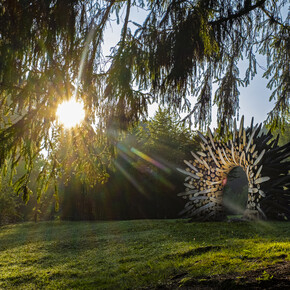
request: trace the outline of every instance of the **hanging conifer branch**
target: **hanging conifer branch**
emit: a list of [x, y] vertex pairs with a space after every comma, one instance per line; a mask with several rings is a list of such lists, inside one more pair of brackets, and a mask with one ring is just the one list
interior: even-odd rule
[[[204, 127], [211, 121], [211, 106], [214, 101], [219, 106], [218, 115], [219, 129], [225, 132], [233, 125], [232, 119], [238, 114], [240, 85], [247, 86], [256, 73], [255, 50], [267, 57], [267, 67], [263, 77], [268, 78], [268, 87], [272, 92], [271, 98], [275, 103], [274, 108], [269, 114], [268, 123], [275, 127], [284, 126], [289, 115], [289, 17], [283, 18], [281, 13], [287, 1], [253, 0], [199, 0], [178, 1], [160, 0], [92, 1], [88, 0], [58, 1], [11, 1], [5, 0], [1, 3], [0, 13], [0, 167], [4, 168], [8, 158], [12, 158], [11, 164], [16, 164], [20, 154], [29, 160], [44, 148], [49, 154], [47, 168], [53, 169], [54, 174], [63, 170], [61, 163], [53, 160], [61, 160], [62, 134], [61, 128], [56, 123], [56, 111], [58, 104], [74, 96], [83, 101], [86, 115], [81, 138], [79, 130], [74, 131], [73, 138], [64, 138], [74, 148], [68, 151], [67, 163], [75, 170], [79, 161], [79, 170], [87, 171], [90, 180], [106, 180], [105, 163], [110, 164], [110, 142], [113, 129], [125, 129], [147, 115], [148, 105], [155, 101], [168, 106], [175, 112], [187, 112], [187, 122], [195, 121], [200, 127]], [[103, 55], [104, 33], [109, 25], [114, 26], [122, 25], [120, 38], [107, 54]], [[243, 57], [249, 61], [245, 76], [240, 75], [237, 64]], [[147, 13], [139, 23], [132, 19], [138, 8]], [[17, 121], [25, 116], [22, 130], [14, 130]], [[92, 152], [104, 152], [102, 160], [94, 159]], [[213, 101], [212, 85], [215, 81], [219, 85]], [[90, 128], [92, 124], [98, 137], [93, 137]], [[33, 117], [33, 111], [43, 103], [42, 107]], [[83, 143], [84, 137], [93, 139]], [[129, 25], [134, 22], [136, 30]]]
[[223, 17], [217, 20], [208, 22], [211, 25], [218, 25], [224, 22], [231, 21], [239, 18], [245, 15], [249, 14], [249, 13], [257, 8], [261, 7], [265, 4], [266, 0], [259, 0], [261, 1], [257, 1], [256, 4], [252, 5], [250, 5], [251, 1], [245, 1], [244, 6], [241, 10], [236, 13], [232, 14], [230, 14], [226, 17]]

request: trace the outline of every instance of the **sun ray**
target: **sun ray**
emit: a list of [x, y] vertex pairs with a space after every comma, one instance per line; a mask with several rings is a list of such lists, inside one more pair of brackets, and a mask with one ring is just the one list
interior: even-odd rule
[[138, 156], [150, 163], [154, 165], [164, 171], [168, 173], [170, 173], [170, 169], [156, 160], [154, 159], [142, 152], [133, 147], [132, 146], [131, 151], [134, 153]]

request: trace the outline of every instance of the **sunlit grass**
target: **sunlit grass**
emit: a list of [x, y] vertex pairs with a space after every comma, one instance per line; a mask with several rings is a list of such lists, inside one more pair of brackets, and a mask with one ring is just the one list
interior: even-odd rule
[[239, 273], [276, 263], [284, 259], [289, 260], [290, 244], [290, 228], [289, 223], [188, 223], [183, 220], [143, 220], [139, 221], [107, 222], [48, 222], [36, 224], [30, 223], [0, 227], [0, 288], [15, 289], [37, 289], [41, 288], [50, 289], [132, 289], [140, 287], [156, 286], [165, 283], [174, 276], [182, 273], [189, 277], [200, 277], [217, 274], [233, 272]]

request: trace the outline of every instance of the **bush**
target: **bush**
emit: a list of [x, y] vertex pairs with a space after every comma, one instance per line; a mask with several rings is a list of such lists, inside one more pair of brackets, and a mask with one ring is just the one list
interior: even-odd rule
[[19, 210], [20, 204], [20, 199], [16, 194], [13, 189], [13, 187], [9, 185], [7, 178], [3, 177], [0, 176], [0, 225], [17, 222], [22, 220], [22, 218], [21, 214]]

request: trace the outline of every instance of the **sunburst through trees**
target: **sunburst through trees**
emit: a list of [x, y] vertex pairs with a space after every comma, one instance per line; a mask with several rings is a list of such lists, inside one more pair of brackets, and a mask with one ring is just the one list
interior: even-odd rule
[[[47, 174], [52, 181], [60, 176], [62, 160], [57, 152], [61, 146], [61, 127], [56, 124], [56, 113], [58, 105], [74, 94], [83, 99], [86, 116], [79, 132], [72, 130], [73, 154], [84, 168], [90, 168], [90, 175], [94, 175], [96, 180], [103, 177], [113, 153], [119, 128], [124, 129], [147, 116], [148, 104], [156, 101], [178, 112], [189, 112], [185, 122], [193, 120], [202, 127], [210, 122], [212, 104], [216, 103], [220, 134], [233, 126], [233, 119], [239, 107], [239, 85], [247, 86], [257, 71], [256, 50], [267, 57], [267, 66], [264, 76], [269, 79], [268, 87], [272, 90], [271, 100], [275, 101], [274, 108], [269, 114], [268, 121], [275, 127], [285, 124], [289, 109], [289, 18], [283, 17], [282, 12], [286, 5], [286, 1], [257, 0], [253, 1], [233, 0], [178, 1], [158, 0], [91, 1], [87, 0], [59, 1], [13, 1], [3, 0], [0, 9], [0, 96], [0, 165], [3, 170], [10, 165], [13, 173], [19, 160], [23, 158], [27, 165], [27, 174], [20, 180], [19, 187], [28, 193], [28, 181], [36, 156], [45, 150], [48, 154]], [[116, 22], [122, 27], [119, 39], [105, 56], [103, 52], [105, 30]], [[145, 11], [145, 20], [140, 23], [135, 22], [132, 16], [140, 10]], [[236, 64], [244, 58], [247, 67], [245, 75], [241, 75]], [[212, 85], [215, 81], [218, 87], [213, 97]], [[88, 161], [100, 158], [101, 164]], [[40, 171], [40, 180], [45, 177]], [[77, 135], [83, 141], [75, 140]]]
[[58, 120], [64, 127], [69, 129], [78, 125], [83, 121], [85, 117], [85, 113], [84, 109], [83, 102], [78, 101], [73, 98], [60, 104], [58, 106], [56, 114]]

